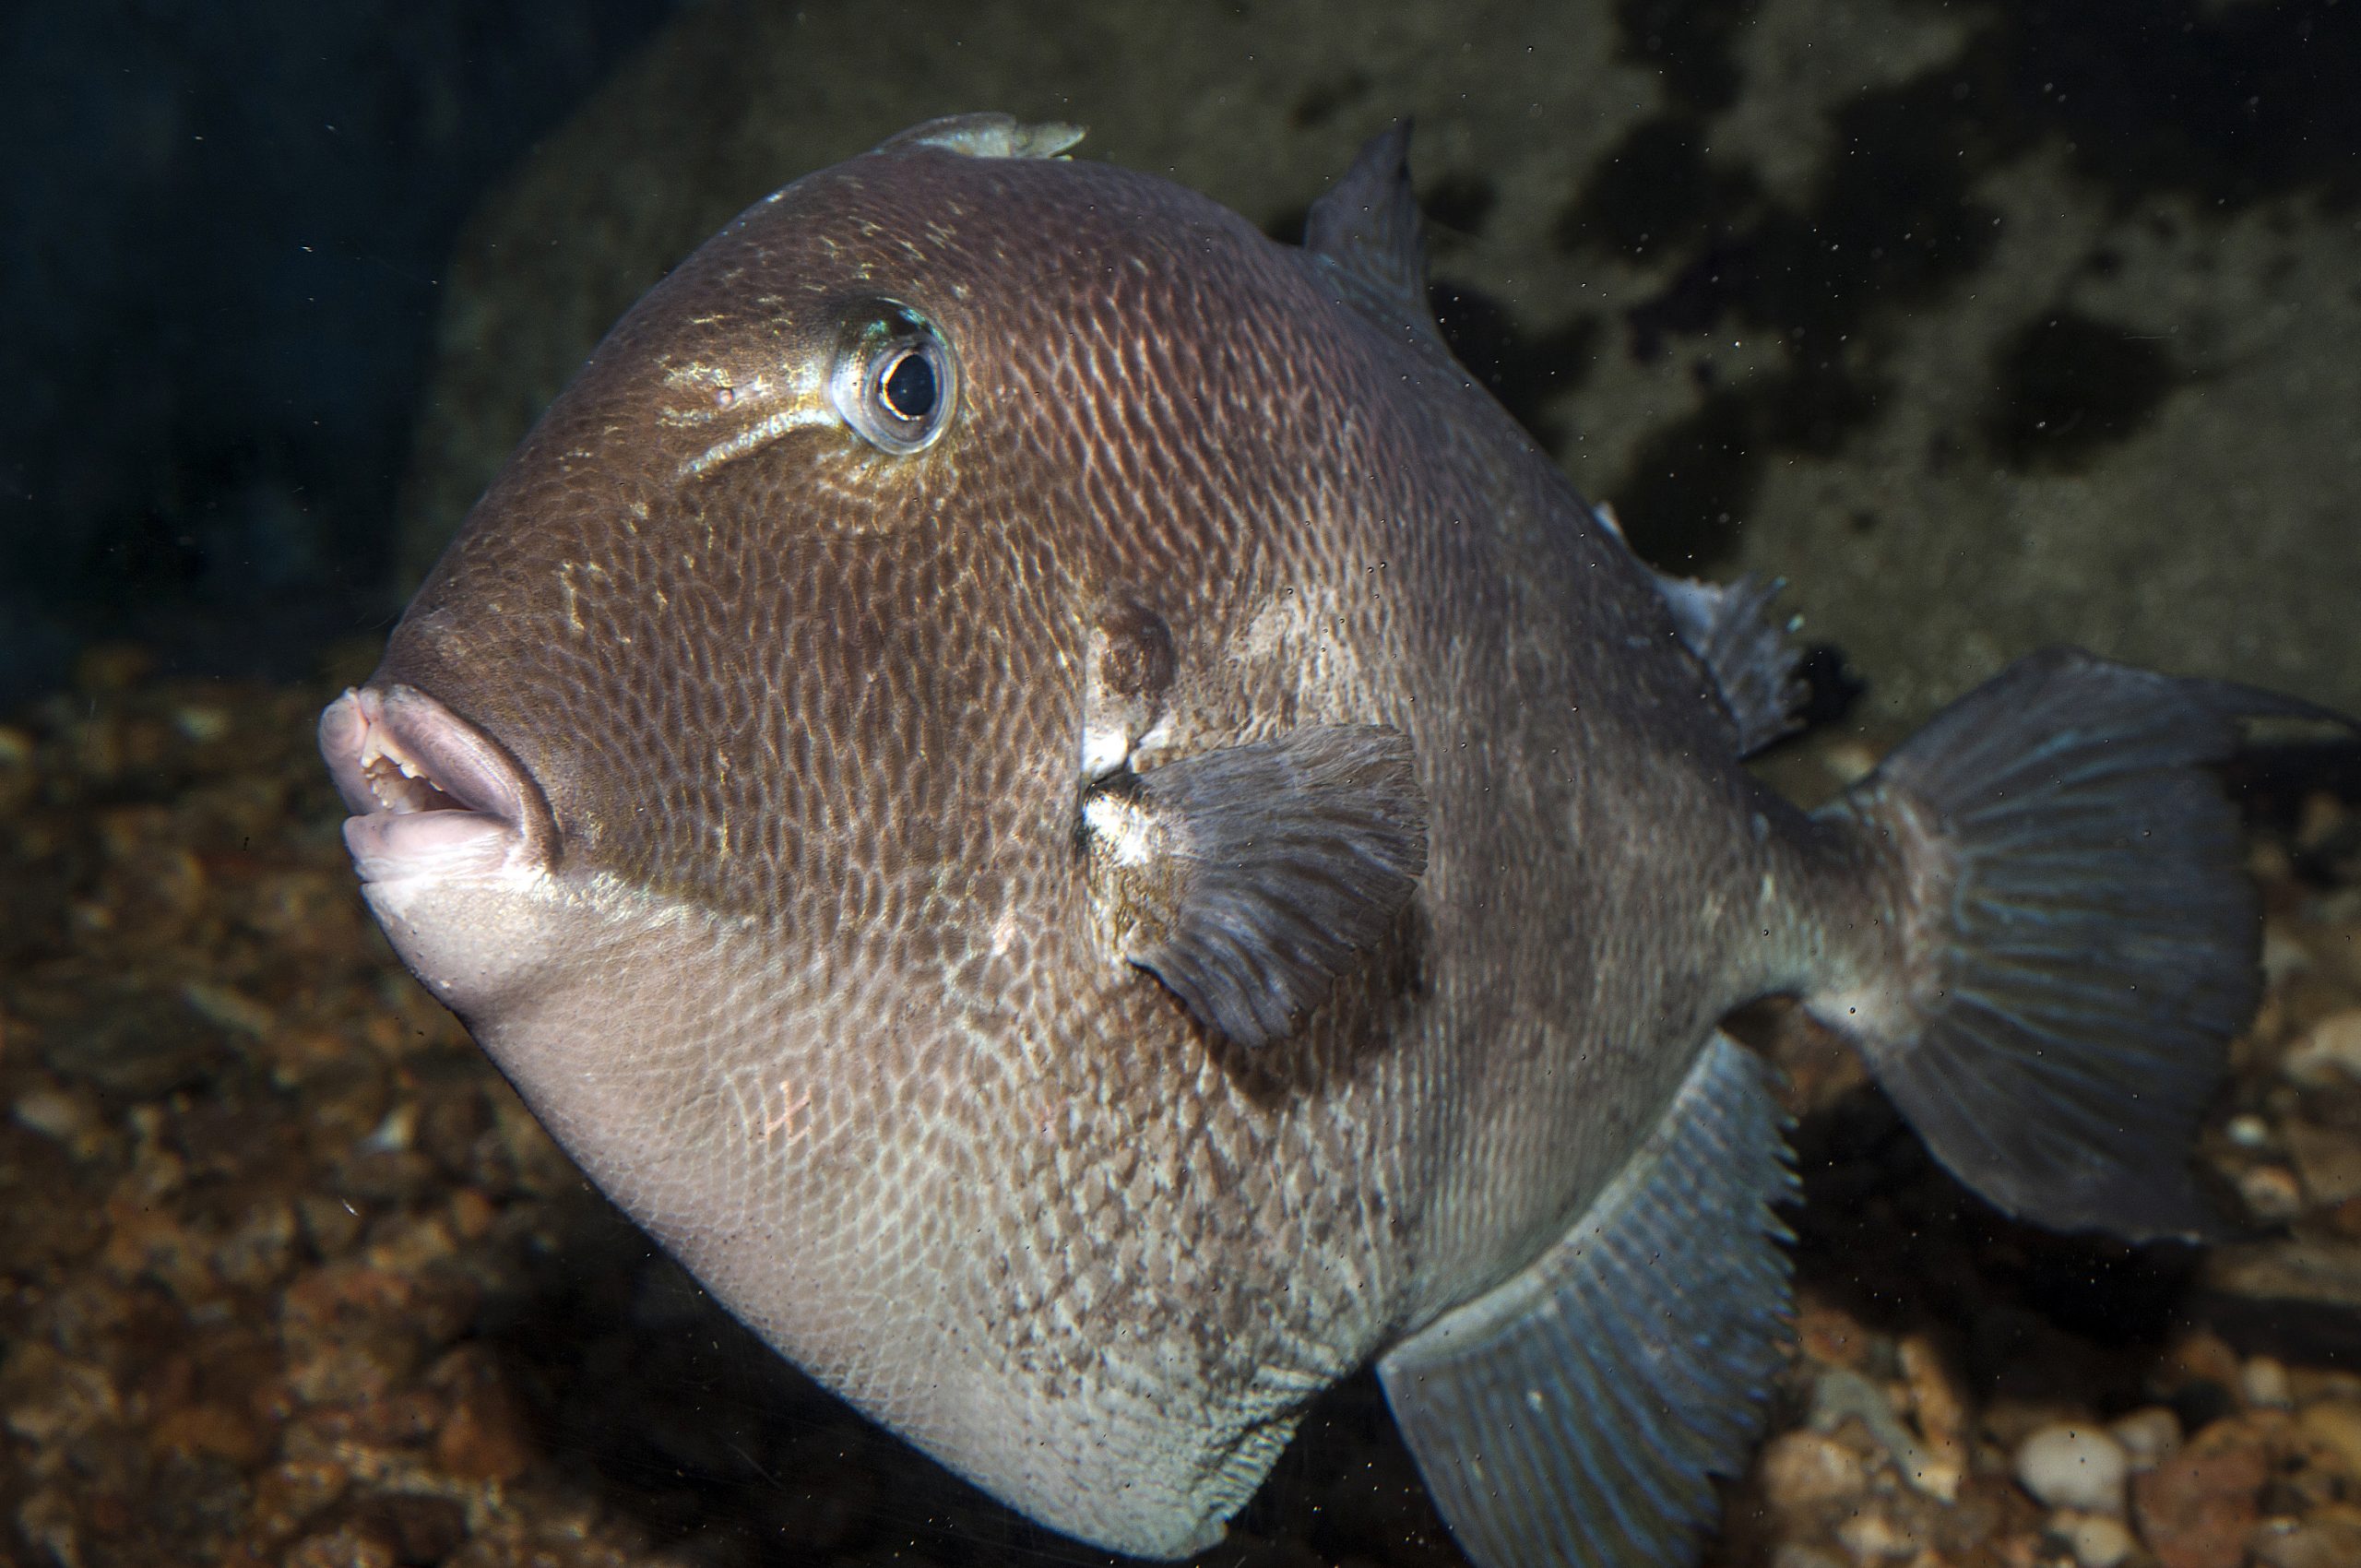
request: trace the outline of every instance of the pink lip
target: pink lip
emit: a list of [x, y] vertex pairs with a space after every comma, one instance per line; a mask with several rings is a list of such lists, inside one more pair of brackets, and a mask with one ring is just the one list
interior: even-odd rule
[[320, 750], [352, 815], [344, 826], [346, 841], [364, 883], [374, 884], [549, 864], [555, 847], [554, 823], [540, 790], [528, 774], [491, 738], [415, 687], [396, 685], [349, 690], [323, 712], [319, 731]]

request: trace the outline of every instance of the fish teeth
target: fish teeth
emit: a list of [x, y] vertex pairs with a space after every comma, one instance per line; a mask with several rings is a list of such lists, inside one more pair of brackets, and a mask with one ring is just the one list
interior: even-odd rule
[[[400, 752], [378, 726], [372, 724], [364, 735], [359, 754], [359, 765], [371, 790], [384, 810], [402, 814], [431, 809], [435, 797], [443, 792], [426, 768]], [[399, 778], [388, 775], [379, 765], [389, 762]]]

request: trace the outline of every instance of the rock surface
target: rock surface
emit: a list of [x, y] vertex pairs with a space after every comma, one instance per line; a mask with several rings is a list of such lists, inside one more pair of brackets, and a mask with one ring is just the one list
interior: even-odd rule
[[410, 480], [401, 554], [414, 580], [524, 428], [635, 296], [741, 208], [783, 183], [932, 114], [987, 106], [1090, 125], [1082, 154], [1172, 174], [1285, 235], [1363, 136], [1412, 113], [1419, 187], [1436, 228], [1437, 300], [1465, 360], [1660, 562], [1788, 576], [1809, 636], [1842, 647], [1885, 719], [1917, 718], [2032, 646], [2063, 640], [2167, 669], [2235, 676], [2361, 708], [2361, 640], [2352, 636], [2361, 569], [2361, 292], [2352, 280], [2361, 9], [2199, 5], [1773, 1], [1739, 6], [1362, 7], [1334, 0], [1278, 0], [1216, 17], [1184, 7], [1070, 7], [1050, 23], [1018, 0], [913, 0], [865, 7], [697, 6], [479, 209], [453, 263], [435, 380]]

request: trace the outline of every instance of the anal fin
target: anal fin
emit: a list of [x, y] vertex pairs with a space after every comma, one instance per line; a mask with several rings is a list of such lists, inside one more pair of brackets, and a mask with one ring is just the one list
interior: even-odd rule
[[1653, 1134], [1565, 1237], [1503, 1286], [1449, 1313], [1386, 1353], [1377, 1365], [1398, 1425], [1454, 1538], [1479, 1568], [1673, 1568], [1691, 1561], [1718, 1506], [1712, 1476], [1737, 1474], [1757, 1437], [1769, 1384], [1783, 1361], [1791, 1270], [1772, 1206], [1794, 1192], [1778, 1111], [1757, 1060], [1717, 1031]]

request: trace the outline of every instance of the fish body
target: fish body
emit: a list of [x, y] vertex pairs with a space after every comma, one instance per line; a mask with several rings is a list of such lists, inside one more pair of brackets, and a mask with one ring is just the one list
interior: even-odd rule
[[[464, 1021], [582, 1169], [766, 1341], [884, 1424], [1036, 1518], [1104, 1546], [1169, 1558], [1217, 1540], [1318, 1392], [1371, 1358], [1460, 1541], [1485, 1564], [1677, 1561], [1711, 1516], [1710, 1477], [1741, 1462], [1777, 1351], [1786, 1276], [1771, 1210], [1789, 1183], [1761, 1070], [1716, 1026], [1753, 998], [1787, 992], [1852, 1034], [1947, 1163], [2018, 1213], [2149, 1236], [2199, 1229], [2177, 1161], [2226, 1034], [2252, 1003], [2254, 928], [2225, 805], [2190, 769], [2283, 701], [2058, 654], [2014, 669], [1830, 811], [1809, 817], [1751, 781], [1741, 754], [1786, 728], [1794, 670], [1755, 594], [1657, 576], [1454, 363], [1428, 315], [1399, 133], [1375, 141], [1293, 248], [1166, 181], [1057, 156], [1070, 135], [979, 115], [923, 126], [751, 208], [634, 307], [518, 450], [408, 611], [375, 676], [323, 716], [366, 897], [406, 962]], [[2125, 823], [2184, 842], [2143, 873], [2111, 837]], [[2060, 1030], [2085, 1043], [2066, 1077], [2047, 1076]]]

